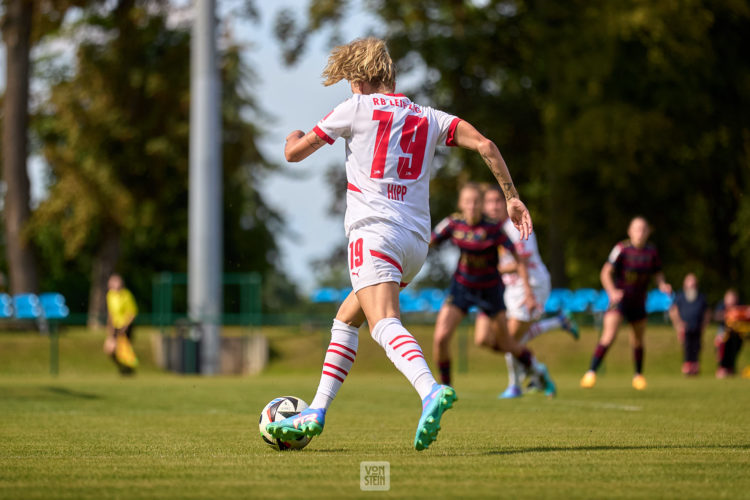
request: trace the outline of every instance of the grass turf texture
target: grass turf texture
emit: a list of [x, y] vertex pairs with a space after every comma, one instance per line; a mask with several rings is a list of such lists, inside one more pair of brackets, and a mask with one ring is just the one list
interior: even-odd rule
[[[274, 452], [257, 436], [259, 410], [276, 395], [297, 395], [309, 402], [317, 385], [324, 336], [318, 333], [294, 335], [292, 330], [269, 329], [276, 358], [266, 373], [258, 377], [182, 377], [158, 372], [148, 358], [147, 332], [141, 329], [136, 346], [143, 368], [135, 378], [120, 378], [101, 353], [101, 337], [82, 331], [67, 331], [61, 340], [61, 377], [46, 377], [47, 342], [36, 334], [0, 334], [0, 498], [344, 498], [381, 496], [395, 498], [747, 498], [750, 490], [750, 432], [746, 421], [750, 406], [750, 379], [714, 380], [710, 345], [704, 349], [704, 375], [693, 380], [679, 376], [680, 356], [672, 330], [653, 326], [647, 335], [648, 390], [639, 393], [630, 387], [630, 354], [623, 334], [611, 351], [595, 390], [582, 390], [577, 386], [595, 343], [595, 330], [586, 330], [577, 344], [561, 333], [552, 333], [536, 342], [536, 353], [549, 365], [561, 393], [554, 401], [535, 394], [507, 402], [495, 399], [506, 383], [501, 358], [469, 346], [469, 372], [454, 375], [459, 401], [443, 418], [441, 435], [428, 451], [416, 452], [411, 446], [420, 411], [419, 398], [363, 330], [358, 361], [327, 416], [325, 431], [300, 452]], [[390, 492], [361, 492], [359, 486], [361, 461], [390, 461]], [[414, 328], [426, 351], [429, 347], [430, 328]], [[749, 362], [746, 348], [739, 366]]]

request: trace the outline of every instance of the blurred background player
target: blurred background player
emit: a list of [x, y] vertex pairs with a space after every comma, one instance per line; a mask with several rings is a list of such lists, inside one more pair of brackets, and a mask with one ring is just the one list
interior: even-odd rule
[[697, 375], [700, 370], [699, 362], [703, 333], [711, 318], [711, 313], [704, 294], [699, 291], [697, 278], [695, 274], [689, 273], [684, 278], [682, 290], [676, 294], [674, 301], [669, 310], [669, 314], [679, 340], [683, 346], [683, 358], [682, 373], [688, 376]]
[[719, 324], [714, 343], [716, 347], [718, 365], [716, 373], [716, 378], [722, 379], [736, 374], [736, 362], [743, 343], [742, 334], [729, 324], [728, 317], [729, 313], [739, 306], [739, 296], [736, 289], [730, 288], [725, 293], [722, 302], [715, 308], [714, 318]]
[[509, 214], [526, 238], [533, 227], [528, 211], [520, 200], [502, 156], [493, 142], [483, 136], [470, 124], [444, 112], [415, 104], [402, 94], [395, 94], [395, 66], [382, 40], [367, 37], [333, 49], [323, 73], [325, 85], [332, 85], [343, 79], [349, 82], [353, 95], [337, 106], [308, 133], [298, 130], [288, 134], [284, 157], [291, 162], [298, 162], [340, 137], [345, 139], [347, 185], [345, 227], [349, 243], [349, 270], [353, 290], [341, 305], [336, 315], [317, 393], [308, 408], [298, 415], [267, 426], [267, 431], [274, 437], [284, 439], [319, 435], [323, 430], [326, 412], [353, 364], [358, 346], [358, 329], [366, 318], [372, 336], [416, 390], [422, 400], [422, 410], [414, 442], [416, 450], [426, 449], [438, 434], [442, 413], [453, 405], [456, 395], [452, 387], [436, 384], [417, 341], [400, 322], [399, 292], [420, 270], [426, 256], [430, 239], [429, 184], [432, 162], [437, 145], [458, 146], [478, 152], [502, 186], [509, 201]]
[[[137, 306], [133, 295], [124, 285], [122, 277], [118, 274], [112, 274], [108, 281], [108, 291], [106, 295], [107, 315], [107, 336], [104, 346], [104, 350], [113, 360], [122, 374], [131, 374], [134, 367], [131, 359], [122, 359], [122, 348], [118, 353], [118, 337], [125, 337], [128, 345], [132, 344], [133, 336], [133, 324], [138, 312]], [[130, 357], [129, 353], [125, 356]]]
[[[483, 203], [484, 214], [491, 219], [500, 221], [504, 230], [516, 250], [515, 254], [505, 251], [501, 252], [499, 269], [505, 288], [503, 296], [506, 312], [508, 333], [522, 345], [526, 345], [531, 340], [548, 331], [559, 328], [566, 330], [577, 340], [579, 335], [578, 325], [564, 313], [549, 318], [541, 319], [544, 305], [549, 296], [551, 287], [550, 275], [540, 256], [535, 234], [530, 235], [528, 240], [524, 240], [508, 218], [505, 200], [498, 186], [489, 186], [484, 190]], [[508, 369], [509, 385], [499, 397], [504, 399], [522, 396], [521, 385], [527, 374], [524, 368], [510, 352], [505, 354]], [[476, 330], [490, 328], [491, 324], [487, 316], [481, 313], [476, 319]], [[546, 386], [545, 391], [547, 396], [554, 396], [553, 386]]]
[[[508, 335], [503, 297], [504, 287], [498, 271], [498, 248], [503, 247], [512, 255], [516, 256], [516, 250], [504, 231], [502, 222], [490, 219], [482, 213], [482, 195], [479, 185], [470, 182], [460, 189], [458, 204], [459, 212], [448, 216], [435, 227], [430, 246], [436, 246], [449, 239], [460, 249], [460, 257], [451, 281], [449, 293], [437, 316], [434, 337], [434, 358], [438, 365], [442, 382], [450, 385], [451, 370], [450, 341], [457, 327], [473, 305], [485, 314], [485, 327], [475, 329], [475, 344], [499, 352], [507, 352], [518, 358], [521, 364], [539, 374], [545, 381], [545, 388], [553, 394], [555, 389], [544, 365], [535, 362], [530, 351], [516, 342]], [[519, 260], [517, 270], [527, 281], [525, 264]]]
[[609, 310], [604, 314], [602, 335], [592, 357], [590, 367], [581, 380], [580, 387], [591, 388], [596, 384], [596, 373], [608, 349], [616, 337], [620, 325], [623, 319], [632, 325], [630, 341], [633, 352], [635, 373], [631, 385], [638, 390], [644, 390], [647, 384], [643, 375], [644, 339], [647, 317], [645, 306], [648, 288], [652, 278], [655, 278], [659, 288], [663, 293], [671, 294], [673, 288], [666, 282], [661, 269], [661, 262], [656, 247], [648, 241], [651, 230], [645, 218], [639, 216], [632, 219], [628, 228], [628, 238], [616, 244], [602, 268], [600, 274], [601, 282], [609, 297]]

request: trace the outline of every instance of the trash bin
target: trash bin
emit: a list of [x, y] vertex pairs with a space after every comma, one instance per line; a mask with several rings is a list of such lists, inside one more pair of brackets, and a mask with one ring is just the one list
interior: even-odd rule
[[202, 332], [202, 328], [201, 324], [185, 319], [180, 319], [175, 322], [175, 331], [174, 336], [166, 335], [162, 337], [164, 353], [166, 354], [166, 369], [175, 373], [192, 374], [196, 374], [200, 373], [200, 353]]

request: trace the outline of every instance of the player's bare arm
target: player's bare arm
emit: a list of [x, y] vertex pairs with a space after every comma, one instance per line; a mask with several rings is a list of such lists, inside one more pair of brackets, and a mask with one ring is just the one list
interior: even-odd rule
[[623, 292], [622, 290], [615, 287], [613, 278], [614, 266], [609, 262], [605, 262], [600, 273], [600, 279], [603, 287], [609, 296], [610, 304], [614, 304], [619, 303], [622, 298]]
[[660, 272], [655, 275], [655, 277], [659, 290], [663, 293], [668, 294], [672, 294], [672, 286], [666, 282], [664, 274]]
[[286, 139], [285, 151], [285, 157], [288, 162], [298, 162], [308, 157], [327, 142], [322, 139], [312, 130], [306, 134], [300, 130], [295, 130], [288, 135]]
[[479, 153], [497, 180], [506, 198], [508, 214], [515, 227], [519, 230], [522, 239], [526, 240], [533, 230], [532, 221], [528, 210], [519, 197], [506, 164], [496, 145], [480, 133], [469, 123], [462, 121], [457, 124], [454, 136], [454, 141], [456, 145]]

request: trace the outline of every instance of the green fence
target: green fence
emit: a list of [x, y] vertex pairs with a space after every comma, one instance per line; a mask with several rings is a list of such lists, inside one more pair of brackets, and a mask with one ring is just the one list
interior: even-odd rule
[[[260, 326], [262, 321], [261, 308], [261, 276], [257, 273], [226, 273], [222, 275], [224, 308], [221, 318], [221, 324], [228, 325], [253, 326]], [[151, 323], [162, 328], [175, 325], [176, 320], [188, 317], [187, 292], [187, 273], [178, 273], [164, 272], [153, 276], [152, 287], [153, 310], [151, 316]]]

